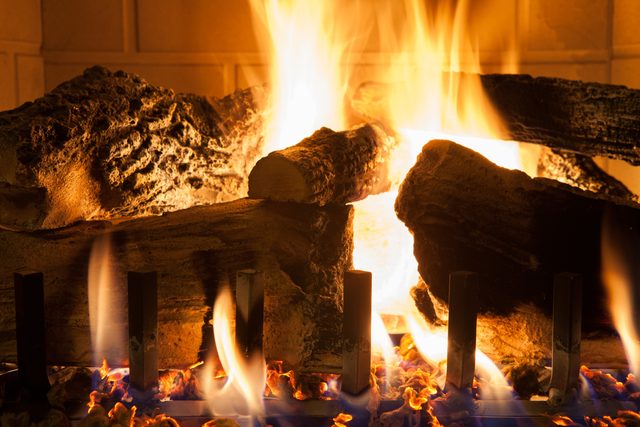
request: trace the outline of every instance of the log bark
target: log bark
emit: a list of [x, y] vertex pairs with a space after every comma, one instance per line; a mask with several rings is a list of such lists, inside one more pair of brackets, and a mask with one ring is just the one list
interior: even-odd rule
[[611, 211], [621, 226], [636, 230], [640, 224], [640, 212], [638, 205], [610, 199], [605, 195], [582, 191], [552, 180], [541, 178], [532, 179], [522, 172], [498, 167], [477, 153], [450, 141], [436, 140], [426, 145], [402, 185], [396, 203], [396, 213], [415, 236], [414, 251], [419, 263], [419, 271], [435, 296], [446, 302], [449, 272], [464, 270], [479, 272], [481, 278], [480, 307], [483, 312], [509, 313], [517, 304], [532, 304], [550, 315], [551, 309], [553, 274], [565, 271], [579, 273], [584, 276], [584, 323], [588, 330], [610, 325], [601, 278], [601, 226], [604, 213]]
[[34, 187], [22, 187], [0, 182], [0, 224], [10, 227], [31, 229], [39, 227], [44, 221], [48, 207], [47, 193], [44, 188]]
[[627, 188], [623, 183], [606, 173], [596, 164], [592, 158], [574, 153], [543, 147], [538, 160], [538, 176], [553, 179], [580, 189], [586, 191], [603, 194], [613, 199], [618, 198], [632, 202], [638, 202], [638, 197]]
[[271, 153], [257, 162], [249, 177], [249, 197], [305, 203], [315, 203], [321, 206], [332, 204], [343, 204], [363, 199], [368, 195], [386, 191], [389, 187], [387, 176], [387, 161], [392, 142], [378, 126], [366, 124], [348, 131], [335, 132], [327, 128], [320, 129], [294, 146]]
[[[557, 78], [539, 77], [535, 78], [528, 75], [507, 75], [491, 74], [479, 76], [485, 94], [502, 118], [506, 130], [501, 138], [538, 144], [591, 156], [601, 156], [625, 160], [636, 165], [640, 164], [640, 91], [623, 86], [575, 81]], [[389, 107], [387, 95], [394, 86], [368, 82], [361, 85], [353, 94], [350, 105], [359, 115], [368, 121], [378, 121], [389, 126]], [[460, 74], [460, 86], [464, 88], [466, 79], [477, 79], [476, 75]], [[461, 88], [461, 94], [466, 92]]]
[[[13, 288], [13, 272], [24, 267], [44, 273], [48, 355], [50, 364], [94, 364], [90, 337], [87, 284], [89, 256], [93, 242], [100, 236], [110, 235], [116, 264], [115, 285], [126, 296], [126, 271], [158, 271], [159, 336], [159, 367], [183, 367], [203, 358], [203, 351], [211, 348], [211, 312], [218, 287], [227, 284], [234, 286], [236, 271], [250, 268], [262, 272], [265, 280], [265, 350], [267, 358], [280, 360], [301, 371], [340, 372], [342, 359], [342, 276], [351, 266], [352, 242], [352, 208], [348, 206], [321, 207], [243, 199], [233, 202], [193, 208], [163, 215], [120, 222], [82, 222], [65, 228], [27, 232], [0, 230], [0, 360], [15, 360]], [[116, 312], [125, 308], [114, 306], [105, 308]], [[126, 343], [114, 343], [113, 347], [126, 348]], [[126, 360], [127, 354], [120, 354], [120, 360]]]
[[[490, 311], [479, 314], [477, 321], [477, 347], [494, 361], [507, 365], [551, 359], [552, 331], [552, 319], [548, 312], [532, 304], [515, 304], [508, 313], [500, 314]], [[621, 369], [628, 368], [627, 358], [618, 334], [607, 331], [599, 331], [583, 335], [581, 345], [581, 363], [591, 367], [606, 367], [612, 369]], [[442, 301], [434, 300], [428, 293], [430, 287], [423, 282], [412, 289], [412, 296], [420, 312], [431, 322], [444, 323], [444, 321], [433, 317], [434, 306], [446, 306]], [[583, 315], [589, 316], [590, 312]]]
[[97, 66], [88, 69], [81, 75], [59, 86], [43, 97], [12, 110], [0, 113], [0, 182], [25, 187], [44, 187], [47, 191], [49, 203], [43, 219], [37, 226], [54, 228], [79, 220], [162, 213], [201, 204], [233, 200], [246, 195], [248, 174], [262, 151], [263, 104], [267, 93], [260, 88], [239, 91], [219, 100], [191, 94], [176, 94], [171, 90], [151, 85], [138, 76], [120, 71], [114, 72]]

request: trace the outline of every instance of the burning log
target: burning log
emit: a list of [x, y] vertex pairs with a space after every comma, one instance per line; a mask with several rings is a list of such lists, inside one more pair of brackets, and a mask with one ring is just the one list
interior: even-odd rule
[[638, 202], [638, 197], [631, 192], [623, 183], [603, 171], [590, 157], [579, 154], [543, 147], [538, 162], [538, 176], [548, 178], [554, 179], [586, 191], [590, 191], [603, 194], [612, 198], [620, 198], [627, 201]]
[[49, 203], [38, 206], [45, 211], [18, 226], [57, 227], [79, 220], [162, 213], [201, 204], [228, 201], [245, 196], [247, 189], [247, 177], [261, 151], [263, 116], [261, 107], [267, 93], [260, 89], [239, 91], [221, 99], [211, 99], [191, 94], [176, 94], [172, 90], [154, 86], [137, 76], [120, 71], [113, 72], [98, 66], [88, 69], [81, 75], [61, 85], [43, 97], [10, 111], [0, 113], [0, 181], [15, 186], [46, 189]]
[[611, 199], [605, 195], [581, 191], [561, 183], [543, 178], [532, 179], [522, 172], [500, 168], [475, 152], [449, 141], [437, 140], [427, 144], [402, 185], [396, 204], [396, 211], [415, 236], [414, 250], [419, 263], [419, 270], [435, 297], [447, 301], [447, 276], [451, 271], [466, 270], [479, 272], [481, 285], [479, 296], [480, 311], [509, 315], [517, 305], [531, 304], [550, 316], [554, 273], [572, 271], [584, 276], [584, 297], [585, 325], [589, 331], [611, 324], [606, 311], [600, 271], [601, 222], [604, 211], [609, 210], [620, 213], [627, 226], [637, 228], [640, 221], [638, 205]]
[[311, 372], [340, 372], [342, 364], [342, 297], [343, 275], [351, 266], [352, 240], [352, 208], [348, 206], [319, 207], [310, 205], [295, 205], [257, 200], [242, 200], [121, 222], [83, 222], [61, 229], [19, 232], [0, 229], [0, 337], [0, 353], [4, 359], [15, 360], [15, 321], [12, 274], [27, 262], [31, 268], [47, 272], [44, 285], [47, 328], [48, 363], [85, 365], [93, 362], [89, 329], [88, 297], [86, 284], [90, 248], [96, 237], [109, 233], [112, 237], [114, 250], [113, 258], [119, 261], [116, 288], [126, 293], [126, 271], [154, 270], [158, 272], [158, 355], [160, 367], [185, 367], [199, 360], [201, 350], [211, 349], [209, 321], [218, 286], [225, 283], [234, 287], [237, 271], [253, 268], [263, 273], [265, 291], [264, 319], [264, 349], [267, 358], [286, 361], [288, 367]]
[[321, 206], [329, 204], [343, 204], [363, 199], [368, 195], [386, 191], [388, 187], [386, 164], [391, 146], [391, 140], [378, 126], [366, 124], [348, 131], [335, 132], [327, 128], [320, 129], [294, 146], [271, 153], [257, 162], [249, 176], [249, 197], [283, 201], [292, 201], [304, 203], [315, 203]]
[[[506, 131], [502, 138], [539, 144], [591, 156], [601, 156], [625, 160], [636, 165], [640, 164], [640, 143], [638, 139], [640, 132], [640, 91], [621, 86], [542, 77], [535, 78], [528, 75], [506, 75], [493, 74], [478, 76], [488, 98], [501, 116], [506, 127]], [[392, 87], [375, 83], [364, 83], [354, 93], [351, 102], [353, 109], [368, 121], [376, 120], [390, 126], [388, 94]], [[466, 80], [477, 76], [460, 74], [462, 88]]]

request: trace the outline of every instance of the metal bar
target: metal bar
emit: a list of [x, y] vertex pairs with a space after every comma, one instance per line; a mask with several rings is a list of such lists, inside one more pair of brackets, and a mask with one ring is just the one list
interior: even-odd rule
[[16, 330], [18, 369], [18, 376], [21, 389], [28, 401], [46, 401], [46, 395], [50, 387], [47, 370], [46, 347], [45, 312], [43, 274], [38, 272], [22, 272], [14, 274], [15, 307], [16, 315]]
[[475, 368], [476, 330], [478, 291], [479, 285], [477, 273], [460, 271], [451, 273], [449, 277], [449, 307], [447, 364], [446, 387], [461, 391], [470, 391], [473, 383]]
[[342, 391], [354, 395], [359, 394], [368, 388], [370, 383], [371, 344], [372, 275], [369, 271], [352, 270], [345, 273], [344, 278], [343, 355]]
[[264, 298], [264, 285], [263, 274], [254, 270], [241, 270], [236, 273], [236, 342], [241, 353], [247, 358], [256, 353], [262, 353], [263, 347]]
[[582, 315], [582, 282], [580, 274], [562, 273], [554, 276], [553, 310], [552, 374], [549, 391], [549, 404], [554, 405], [565, 404], [577, 398], [577, 389], [579, 384], [581, 331]]
[[130, 384], [136, 391], [147, 392], [158, 383], [158, 358], [157, 335], [158, 324], [157, 319], [157, 272], [128, 272], [128, 297], [130, 380]]

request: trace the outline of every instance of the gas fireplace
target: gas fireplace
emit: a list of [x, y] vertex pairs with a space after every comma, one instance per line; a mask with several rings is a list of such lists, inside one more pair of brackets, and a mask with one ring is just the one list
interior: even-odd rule
[[639, 51], [632, 18], [640, 15], [640, 4], [619, 0], [571, 0], [561, 6], [548, 0], [360, 0], [351, 2], [295, 0], [175, 0], [25, 1], [0, 0], [0, 73], [10, 75], [0, 94], [0, 365], [0, 426], [283, 426], [640, 426], [640, 344], [637, 319], [640, 209], [633, 169], [640, 163], [640, 110]]

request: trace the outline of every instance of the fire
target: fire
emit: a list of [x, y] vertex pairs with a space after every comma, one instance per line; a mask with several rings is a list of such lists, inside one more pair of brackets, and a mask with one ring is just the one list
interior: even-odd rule
[[120, 364], [124, 363], [123, 355], [127, 355], [125, 333], [126, 326], [122, 288], [122, 284], [117, 282], [116, 265], [113, 255], [110, 236], [105, 235], [99, 237], [94, 241], [89, 260], [88, 287], [89, 311], [91, 334], [94, 358], [96, 364], [102, 360], [106, 363], [107, 358], [113, 363]]
[[[341, 46], [345, 41], [339, 34], [342, 29], [332, 17], [336, 5], [333, 1], [273, 0], [250, 0], [257, 23], [265, 25], [268, 29], [268, 43], [263, 47], [272, 62], [270, 69], [270, 84], [272, 88], [272, 119], [266, 135], [266, 152], [284, 148], [304, 138], [323, 126], [338, 129], [344, 129], [343, 98], [346, 87], [341, 65], [344, 52]], [[346, 38], [346, 32], [341, 35]]]
[[[464, 75], [459, 72], [480, 72], [479, 59], [466, 31], [468, 1], [442, 2], [430, 9], [423, 0], [404, 0], [377, 3], [375, 12], [369, 3], [358, 1], [346, 3], [333, 0], [312, 2], [300, 0], [252, 0], [254, 15], [268, 32], [272, 102], [271, 121], [266, 144], [269, 151], [292, 145], [323, 126], [343, 129], [349, 121], [344, 114], [345, 97], [351, 70], [346, 65], [363, 38], [379, 35], [380, 50], [385, 52], [388, 61], [377, 65], [385, 82], [390, 83], [388, 128], [393, 129], [399, 144], [389, 159], [392, 187], [391, 192], [370, 197], [355, 204], [354, 235], [354, 267], [373, 272], [373, 300], [372, 343], [391, 361], [394, 357], [385, 328], [381, 326], [380, 314], [393, 314], [403, 317], [420, 353], [437, 365], [446, 359], [446, 332], [429, 327], [417, 311], [410, 296], [410, 289], [419, 282], [418, 267], [412, 251], [413, 237], [395, 215], [393, 207], [399, 185], [425, 143], [434, 138], [452, 139], [477, 151], [504, 167], [521, 168], [518, 144], [494, 139], [500, 132], [501, 121], [483, 94], [479, 77], [472, 75]], [[493, 375], [498, 370], [487, 357], [479, 353], [477, 359], [480, 367]]]
[[333, 423], [332, 427], [347, 427], [347, 423], [348, 423], [353, 419], [353, 415], [343, 413], [339, 413], [334, 419], [333, 417]]
[[617, 218], [615, 212], [607, 212], [603, 220], [602, 237], [602, 274], [608, 297], [609, 310], [624, 347], [631, 372], [637, 375], [640, 371], [640, 333], [637, 326], [637, 309], [634, 296], [636, 284], [632, 279], [636, 276], [635, 269], [636, 262], [633, 257], [637, 250], [638, 240], [636, 232], [631, 226], [624, 227], [624, 218]]
[[225, 378], [218, 378], [212, 362], [205, 363], [202, 382], [203, 390], [211, 411], [215, 416], [236, 415], [243, 415], [262, 416], [264, 412], [263, 401], [263, 395], [265, 388], [266, 369], [262, 355], [256, 355], [250, 360], [245, 360], [235, 343], [232, 327], [232, 322], [235, 317], [232, 295], [229, 288], [221, 290], [215, 302], [213, 317], [213, 325], [217, 354], [221, 365], [226, 374]]
[[106, 358], [103, 358], [102, 364], [99, 370], [101, 379], [105, 379], [108, 375], [111, 369], [109, 366]]

